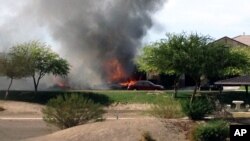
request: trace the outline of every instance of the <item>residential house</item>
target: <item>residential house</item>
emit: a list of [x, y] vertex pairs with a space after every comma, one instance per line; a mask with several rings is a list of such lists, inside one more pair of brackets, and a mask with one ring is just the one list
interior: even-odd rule
[[219, 39], [215, 41], [215, 42], [227, 44], [227, 45], [237, 47], [235, 46], [240, 47], [250, 47], [250, 35], [248, 35], [242, 34], [244, 35], [240, 35], [232, 38], [226, 36]]
[[[219, 39], [213, 42], [223, 43], [229, 46], [236, 47], [250, 47], [250, 35], [246, 35], [244, 34], [231, 38], [226, 36]], [[173, 83], [175, 76], [173, 75], [161, 75], [150, 73], [148, 74], [147, 75], [147, 79], [148, 79], [154, 82], [159, 83], [163, 85], [167, 88], [172, 88], [171, 85], [172, 87], [174, 83]], [[183, 75], [180, 82], [180, 87], [192, 86], [195, 84], [191, 77], [190, 77], [187, 75]], [[212, 83], [216, 81], [221, 78], [214, 78], [214, 80], [210, 80], [210, 83]], [[209, 81], [205, 81], [202, 83], [206, 83]]]

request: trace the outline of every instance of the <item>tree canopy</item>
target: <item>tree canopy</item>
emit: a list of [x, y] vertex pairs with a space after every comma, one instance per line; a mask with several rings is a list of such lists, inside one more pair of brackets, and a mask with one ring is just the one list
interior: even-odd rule
[[175, 74], [178, 78], [182, 74], [186, 74], [192, 77], [196, 84], [192, 98], [192, 100], [196, 93], [197, 89], [200, 85], [201, 79], [206, 78], [217, 76], [232, 75], [238, 75], [244, 73], [248, 70], [249, 62], [249, 58], [242, 50], [236, 49], [232, 49], [222, 44], [213, 43], [213, 39], [209, 36], [194, 34], [193, 33], [188, 35], [185, 33], [180, 34], [167, 34], [167, 38], [151, 44], [143, 48], [141, 55], [139, 55], [136, 61], [138, 65], [140, 70], [148, 72], [151, 71], [156, 71], [160, 73], [171, 74]]
[[20, 58], [21, 60], [25, 60], [25, 62], [18, 63], [20, 64], [18, 65], [23, 65], [25, 69], [24, 72], [26, 73], [33, 78], [33, 79], [35, 90], [36, 93], [37, 91], [40, 80], [47, 74], [50, 74], [64, 76], [68, 74], [69, 72], [70, 67], [68, 62], [64, 59], [60, 58], [60, 56], [51, 50], [49, 46], [44, 43], [42, 43], [38, 41], [32, 41], [30, 42], [23, 43], [12, 47], [9, 54], [10, 54], [12, 58]]
[[12, 56], [12, 54], [8, 53], [2, 53], [0, 58], [1, 62], [0, 60], [1, 75], [10, 78], [10, 83], [6, 92], [5, 97], [6, 98], [7, 98], [9, 91], [10, 88], [12, 84], [14, 78], [15, 79], [20, 79], [20, 78], [29, 76], [29, 74], [26, 70], [26, 68], [24, 64], [26, 63], [26, 59], [25, 61], [24, 58], [21, 58], [17, 56]]

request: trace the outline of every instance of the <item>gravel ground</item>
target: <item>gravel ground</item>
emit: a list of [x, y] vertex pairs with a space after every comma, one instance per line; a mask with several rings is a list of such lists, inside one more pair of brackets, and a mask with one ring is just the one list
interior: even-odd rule
[[3, 141], [19, 141], [19, 140], [28, 138], [40, 136], [49, 134], [54, 132], [58, 130], [57, 128], [51, 126], [47, 126], [42, 120], [0, 120], [0, 140]]
[[[42, 115], [41, 109], [44, 107], [43, 105], [27, 103], [25, 102], [5, 101], [0, 100], [0, 106], [4, 108], [5, 109], [4, 111], [0, 111], [0, 140], [3, 141], [18, 141], [22, 139], [23, 139], [45, 135], [58, 131], [58, 128], [52, 126], [48, 126], [42, 119], [41, 121]], [[29, 119], [24, 119], [26, 118], [31, 118]], [[40, 119], [35, 119], [38, 118]]]
[[19, 116], [24, 117], [42, 117], [42, 114], [41, 109], [45, 106], [41, 105], [32, 103], [23, 102], [9, 101], [4, 101], [0, 100], [0, 106], [4, 108], [5, 110], [0, 112], [0, 116], [2, 117], [6, 116], [10, 116], [19, 117]]
[[[1, 141], [17, 141], [21, 140], [34, 141], [54, 141], [58, 140], [63, 141], [130, 141], [137, 141], [140, 139], [143, 132], [149, 132], [152, 136], [152, 137], [158, 141], [186, 141], [186, 135], [190, 120], [162, 120], [146, 116], [144, 111], [150, 108], [150, 105], [144, 104], [114, 104], [109, 107], [104, 108], [108, 111], [104, 116], [114, 120], [106, 120], [101, 122], [91, 123], [67, 129], [58, 131], [58, 129], [54, 127], [46, 125], [41, 119], [42, 115], [41, 110], [44, 106], [42, 105], [23, 102], [5, 101], [0, 101], [0, 106], [7, 110], [5, 110], [0, 112], [0, 137]], [[9, 120], [3, 119], [4, 117], [23, 118], [23, 117], [40, 118], [39, 120]], [[118, 117], [118, 120], [115, 119]]]
[[[160, 121], [159, 119], [149, 118], [137, 118], [139, 119], [134, 119], [112, 120], [108, 120], [106, 121], [87, 124], [71, 128], [57, 132], [44, 136], [36, 138], [31, 138], [25, 141], [54, 141], [58, 140], [63, 141], [137, 141], [140, 139], [143, 132], [149, 132], [154, 139], [158, 141], [187, 141], [185, 134], [186, 133], [181, 126], [176, 126], [176, 122], [177, 123], [181, 122], [177, 120]], [[189, 124], [189, 121], [180, 121], [183, 123]]]

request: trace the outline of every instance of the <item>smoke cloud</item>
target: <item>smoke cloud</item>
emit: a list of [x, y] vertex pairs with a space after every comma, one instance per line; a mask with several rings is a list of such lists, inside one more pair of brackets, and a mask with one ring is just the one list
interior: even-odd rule
[[20, 41], [27, 41], [31, 39], [42, 39], [42, 41], [53, 41], [58, 48], [57, 51], [62, 56], [70, 62], [72, 70], [68, 78], [71, 85], [80, 88], [88, 86], [90, 87], [107, 82], [107, 73], [104, 69], [106, 64], [111, 61], [114, 60], [118, 61], [122, 66], [125, 72], [129, 74], [133, 69], [133, 60], [137, 52], [137, 48], [141, 46], [141, 41], [144, 36], [153, 23], [151, 18], [151, 14], [160, 8], [166, 0], [104, 0], [100, 1], [94, 0], [37, 0], [35, 1], [28, 1], [20, 7], [22, 8], [19, 12], [16, 17], [1, 25], [0, 26], [0, 37], [7, 37], [4, 39], [0, 40], [0, 44], [4, 47]]

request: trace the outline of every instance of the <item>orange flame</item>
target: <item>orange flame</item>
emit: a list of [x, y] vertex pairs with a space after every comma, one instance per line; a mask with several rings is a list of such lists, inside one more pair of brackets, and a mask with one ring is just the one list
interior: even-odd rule
[[70, 87], [65, 79], [64, 79], [60, 77], [53, 77], [53, 81], [55, 85], [56, 86], [57, 86], [61, 88], [70, 88]]
[[121, 86], [126, 86], [126, 87], [134, 84], [138, 81], [135, 80], [130, 80], [130, 81], [119, 83]]
[[105, 65], [105, 69], [108, 79], [109, 82], [117, 82], [125, 79], [126, 77], [127, 79], [127, 74], [125, 72], [123, 67], [119, 61], [117, 60], [119, 59], [112, 59], [108, 61]]

